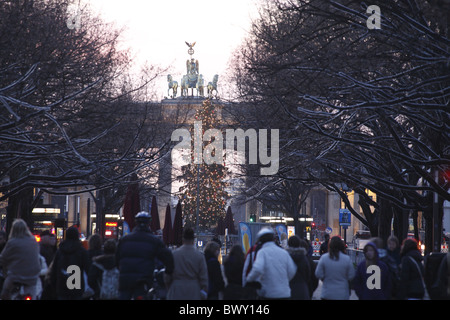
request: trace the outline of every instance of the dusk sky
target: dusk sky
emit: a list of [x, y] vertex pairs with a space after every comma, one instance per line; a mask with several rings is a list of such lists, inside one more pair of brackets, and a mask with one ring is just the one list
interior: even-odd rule
[[[199, 60], [200, 71], [207, 83], [212, 80], [214, 74], [219, 74], [219, 84], [228, 66], [229, 60], [234, 49], [240, 44], [251, 24], [251, 18], [256, 16], [256, 4], [259, 0], [174, 0], [170, 1], [138, 0], [84, 0], [108, 22], [113, 22], [119, 27], [125, 27], [124, 40], [124, 45], [131, 48], [134, 53], [134, 62], [137, 67], [147, 61], [151, 64], [170, 68], [169, 72], [180, 84], [181, 76], [186, 73], [186, 61], [189, 57], [187, 52], [188, 48], [185, 42], [196, 42], [194, 57]], [[165, 76], [158, 80], [158, 85], [162, 87], [159, 99], [167, 93], [167, 81]]]

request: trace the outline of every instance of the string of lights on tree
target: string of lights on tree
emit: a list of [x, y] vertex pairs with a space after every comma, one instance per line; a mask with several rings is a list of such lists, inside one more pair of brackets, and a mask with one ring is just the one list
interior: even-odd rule
[[[183, 216], [186, 226], [196, 227], [196, 222], [197, 196], [199, 196], [199, 221], [198, 225], [200, 230], [204, 230], [216, 227], [220, 217], [225, 218], [225, 207], [228, 196], [226, 191], [227, 183], [224, 181], [227, 175], [228, 171], [225, 166], [218, 164], [206, 164], [203, 160], [201, 164], [194, 164], [194, 152], [192, 152], [192, 159], [191, 164], [187, 165], [182, 168], [182, 180], [185, 184], [180, 188], [183, 204]], [[203, 102], [202, 107], [197, 110], [195, 116], [195, 121], [201, 121], [202, 125], [202, 138], [206, 130], [213, 128], [218, 129], [220, 124], [215, 107], [209, 99]], [[209, 141], [202, 142], [202, 152], [207, 145], [214, 141], [213, 138]], [[194, 136], [194, 125], [190, 129], [192, 137]], [[199, 180], [199, 193], [196, 187]], [[210, 153], [214, 157], [215, 149]], [[194, 141], [192, 140], [192, 151]]]

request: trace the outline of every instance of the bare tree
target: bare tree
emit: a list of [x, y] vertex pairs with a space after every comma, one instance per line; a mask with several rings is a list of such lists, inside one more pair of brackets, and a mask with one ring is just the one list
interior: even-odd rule
[[162, 71], [157, 68], [148, 68], [139, 82], [131, 81], [128, 71], [129, 63], [127, 52], [117, 50], [120, 33], [89, 13], [88, 8], [83, 8], [79, 30], [67, 28], [67, 8], [69, 1], [50, 1], [28, 1], [2, 2], [0, 12], [1, 19], [0, 30], [1, 37], [0, 56], [0, 142], [0, 176], [4, 182], [0, 188], [1, 200], [8, 199], [8, 226], [14, 217], [21, 216], [28, 220], [32, 207], [32, 189], [37, 188], [52, 193], [67, 193], [67, 187], [86, 187], [83, 191], [112, 188], [119, 192], [129, 180], [132, 173], [153, 167], [168, 150], [168, 140], [159, 137], [163, 127], [161, 109], [150, 103], [143, 103], [139, 101], [149, 84]]
[[[240, 97], [253, 101], [265, 101], [264, 105], [273, 105], [273, 110], [283, 110], [295, 123], [290, 132], [301, 140], [306, 130], [319, 147], [315, 151], [293, 144], [294, 149], [304, 150], [313, 156], [307, 166], [312, 177], [327, 187], [340, 192], [345, 202], [345, 193], [339, 188], [343, 181], [360, 195], [360, 204], [365, 214], [363, 218], [353, 209], [354, 214], [376, 234], [385, 232], [387, 216], [386, 209], [392, 207], [397, 216], [407, 217], [405, 210], [422, 210], [426, 220], [433, 206], [429, 196], [436, 192], [440, 198], [440, 215], [442, 219], [442, 201], [449, 198], [448, 167], [450, 163], [448, 126], [449, 66], [447, 16], [439, 13], [439, 5], [448, 6], [447, 2], [424, 1], [399, 1], [384, 2], [381, 6], [381, 30], [368, 30], [366, 23], [368, 16], [365, 5], [357, 1], [280, 1], [268, 5], [255, 23], [246, 46], [241, 51], [241, 59], [235, 75], [244, 93]], [[369, 200], [367, 189], [377, 194], [377, 199], [383, 199], [389, 204]], [[367, 210], [372, 205], [375, 209], [374, 213]], [[428, 240], [427, 247], [432, 248]]]

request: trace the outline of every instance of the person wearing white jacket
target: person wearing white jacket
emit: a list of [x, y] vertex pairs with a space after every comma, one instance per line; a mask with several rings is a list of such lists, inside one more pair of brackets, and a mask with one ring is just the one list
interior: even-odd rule
[[258, 251], [251, 270], [246, 277], [246, 283], [256, 281], [260, 283], [261, 287], [258, 291], [258, 296], [264, 299], [289, 299], [291, 296], [289, 281], [296, 275], [297, 267], [287, 251], [276, 245], [274, 241], [274, 237], [275, 235], [272, 229], [266, 228], [259, 231], [257, 236], [262, 243], [262, 247]]

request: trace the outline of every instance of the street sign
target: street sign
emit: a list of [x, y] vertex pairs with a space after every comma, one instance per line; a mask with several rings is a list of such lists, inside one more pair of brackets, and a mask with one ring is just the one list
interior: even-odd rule
[[325, 231], [327, 234], [331, 234], [332, 232], [332, 228], [331, 227], [327, 227], [325, 230]]
[[347, 209], [339, 209], [339, 222], [340, 226], [350, 226], [351, 224], [351, 214], [349, 210]]

